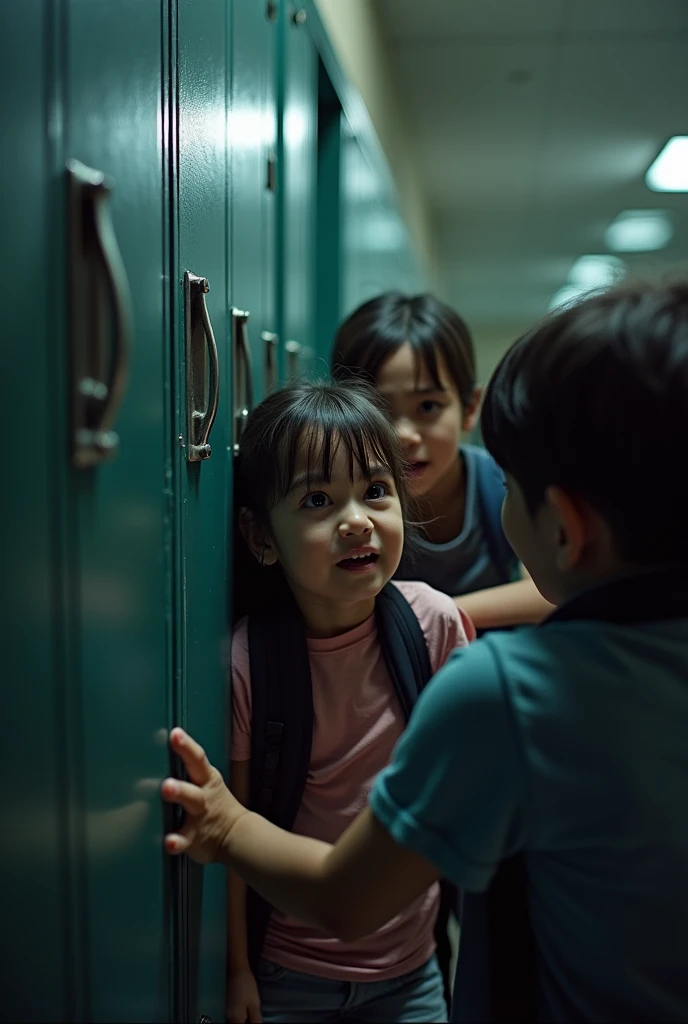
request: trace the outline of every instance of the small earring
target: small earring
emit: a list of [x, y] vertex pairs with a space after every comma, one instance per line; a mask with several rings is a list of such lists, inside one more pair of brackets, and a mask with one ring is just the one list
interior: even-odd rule
[[265, 567], [265, 546], [262, 547], [260, 554], [259, 559], [258, 559], [260, 567]]

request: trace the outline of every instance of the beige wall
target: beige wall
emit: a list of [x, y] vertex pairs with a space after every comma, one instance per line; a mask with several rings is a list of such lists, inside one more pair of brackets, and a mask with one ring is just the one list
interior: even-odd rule
[[437, 264], [436, 245], [427, 203], [420, 178], [411, 139], [407, 132], [401, 100], [387, 55], [385, 43], [374, 7], [374, 0], [315, 0], [322, 20], [345, 73], [364, 100], [377, 135], [384, 150], [397, 186], [403, 215], [416, 249], [425, 265], [430, 284], [435, 288], [437, 281]]
[[492, 328], [488, 326], [471, 325], [475, 348], [477, 369], [477, 379], [482, 384], [486, 384], [501, 358], [516, 340], [527, 330], [532, 326], [532, 322], [514, 322], [513, 326], [507, 327]]

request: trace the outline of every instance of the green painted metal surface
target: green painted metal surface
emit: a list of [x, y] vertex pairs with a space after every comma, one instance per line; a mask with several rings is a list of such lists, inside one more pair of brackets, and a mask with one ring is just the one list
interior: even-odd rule
[[[184, 441], [177, 445], [178, 542], [181, 556], [177, 590], [176, 625], [181, 637], [176, 710], [191, 734], [200, 738], [212, 762], [222, 767], [227, 759], [230, 546], [229, 542], [232, 424], [232, 353], [229, 302], [229, 188], [227, 143], [228, 55], [230, 43], [229, 11], [225, 0], [207, 0], [202, 6], [192, 0], [179, 0], [177, 17], [178, 141], [178, 216], [175, 315], [175, 403], [178, 432]], [[188, 972], [186, 1019], [224, 1019], [226, 877], [223, 871], [206, 871], [195, 865], [185, 864], [183, 884], [185, 940], [182, 944], [182, 971]], [[186, 403], [188, 381], [194, 365], [208, 373], [209, 360], [203, 349], [203, 330], [199, 329], [200, 353], [190, 361], [185, 346], [182, 281], [185, 270], [208, 280], [209, 289], [205, 299], [218, 353], [219, 389], [217, 414], [209, 439], [212, 453], [208, 460], [189, 462], [191, 440]], [[213, 396], [201, 389], [199, 404], [203, 410]]]
[[[59, 397], [55, 392], [56, 356], [64, 347], [64, 333], [52, 310], [53, 289], [49, 273], [57, 258], [50, 223], [51, 203], [62, 198], [62, 177], [56, 187], [50, 173], [51, 149], [47, 140], [51, 60], [48, 11], [40, 0], [3, 5], [0, 14], [0, 141], [6, 159], [0, 209], [0, 268], [8, 290], [1, 339], [4, 371], [0, 377], [0, 398], [7, 430], [6, 490], [0, 508], [3, 557], [2, 646], [3, 722], [7, 775], [12, 783], [3, 788], [2, 811], [5, 840], [0, 846], [0, 871], [3, 897], [2, 1016], [8, 1020], [61, 1021], [74, 1009], [70, 965], [72, 950], [65, 870], [63, 734], [61, 708], [63, 695], [62, 650], [58, 613], [60, 565], [54, 511], [60, 485], [66, 429], [56, 425]], [[26, 53], [34, 53], [33, 73], [26, 75]], [[38, 918], [41, 941], [36, 942]]]
[[329, 368], [332, 341], [339, 322], [342, 305], [343, 276], [342, 249], [343, 212], [342, 191], [341, 127], [342, 117], [341, 105], [323, 62], [319, 58], [318, 79], [317, 188], [316, 193], [316, 255], [314, 271], [315, 281], [315, 316], [316, 330], [314, 346], [321, 369]]
[[282, 55], [281, 66], [281, 143], [279, 164], [281, 173], [281, 219], [279, 276], [282, 284], [280, 318], [286, 353], [286, 376], [299, 375], [313, 370], [315, 322], [314, 275], [316, 239], [315, 206], [317, 171], [317, 51], [311, 35], [305, 9], [299, 5], [285, 2], [280, 7], [280, 20]]
[[346, 121], [342, 121], [341, 154], [341, 176], [342, 218], [341, 255], [343, 271], [342, 315], [346, 315], [362, 302], [384, 291], [397, 290], [413, 293], [423, 288], [423, 280], [414, 256], [408, 233], [386, 180], [361, 146], [358, 138], [351, 131]]
[[[0, 6], [0, 72], [3, 152], [12, 152], [3, 174], [2, 268], [11, 287], [2, 339], [6, 370], [0, 385], [7, 421], [18, 433], [7, 437], [12, 499], [2, 503], [4, 558], [2, 663], [10, 763], [22, 763], [21, 779], [4, 798], [9, 839], [0, 852], [5, 888], [4, 1017], [17, 1020], [174, 1021], [224, 1018], [225, 879], [221, 871], [203, 871], [163, 856], [159, 781], [168, 773], [167, 729], [180, 721], [200, 738], [216, 765], [228, 765], [228, 679], [231, 608], [231, 529], [235, 353], [231, 307], [247, 311], [256, 403], [269, 385], [266, 335], [280, 334], [281, 373], [324, 372], [334, 325], [345, 308], [373, 289], [415, 279], [408, 235], [394, 252], [360, 230], [375, 212], [399, 219], [389, 180], [370, 155], [376, 148], [350, 130], [339, 135], [339, 94], [318, 85], [319, 54], [332, 72], [310, 0], [278, 3], [275, 22], [263, 0], [26, 0]], [[65, 168], [70, 158], [104, 174], [113, 184], [107, 205], [131, 293], [133, 329], [128, 385], [115, 424], [120, 446], [111, 461], [76, 469], [70, 457], [74, 320], [70, 297], [71, 219]], [[218, 351], [220, 397], [207, 460], [188, 462], [187, 379], [183, 277], [186, 270], [208, 279], [207, 308]], [[100, 316], [108, 352], [115, 322], [111, 298]], [[96, 292], [85, 288], [77, 310], [87, 314]], [[190, 361], [195, 372], [209, 367], [203, 351]], [[301, 346], [285, 367], [286, 342]]]
[[68, 0], [65, 24], [65, 154], [108, 175], [115, 184], [110, 202], [112, 221], [131, 289], [134, 327], [127, 389], [116, 425], [121, 444], [115, 458], [99, 467], [71, 471], [68, 522], [73, 534], [72, 564], [79, 689], [72, 692], [78, 703], [79, 736], [73, 735], [73, 769], [80, 782], [78, 797], [79, 848], [73, 851], [78, 867], [79, 903], [87, 961], [83, 1012], [88, 1020], [166, 1020], [169, 1016], [169, 944], [161, 848], [162, 814], [157, 786], [168, 766], [164, 731], [169, 715], [168, 617], [165, 530], [166, 399], [164, 373], [166, 347], [163, 282], [163, 172], [161, 138], [162, 41], [160, 0]]
[[231, 295], [233, 305], [250, 313], [248, 332], [251, 352], [255, 403], [277, 382], [279, 343], [275, 303], [276, 248], [276, 193], [280, 171], [277, 161], [277, 117], [275, 84], [277, 33], [276, 19], [270, 18], [268, 4], [263, 0], [241, 1], [233, 4], [232, 57], [232, 74], [229, 128], [232, 227], [231, 250]]

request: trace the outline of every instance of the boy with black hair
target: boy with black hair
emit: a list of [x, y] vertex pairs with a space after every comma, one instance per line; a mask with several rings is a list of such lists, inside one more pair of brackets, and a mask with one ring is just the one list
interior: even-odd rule
[[[486, 392], [482, 422], [484, 441], [508, 477], [503, 519], [508, 538], [544, 596], [560, 607], [542, 626], [489, 635], [455, 654], [422, 694], [390, 765], [376, 779], [368, 806], [333, 847], [279, 831], [235, 802], [192, 738], [175, 729], [171, 744], [187, 765], [191, 782], [165, 781], [162, 795], [188, 811], [184, 829], [165, 838], [168, 851], [229, 864], [278, 908], [337, 935], [354, 938], [376, 930], [442, 875], [470, 893], [488, 891], [502, 864], [522, 860], [537, 972], [537, 1017], [545, 1021], [685, 1021], [688, 1017], [688, 974], [685, 949], [688, 918], [688, 543], [682, 458], [688, 447], [688, 282], [623, 286], [554, 313], [520, 340], [501, 361]], [[464, 933], [458, 966], [471, 953]]]

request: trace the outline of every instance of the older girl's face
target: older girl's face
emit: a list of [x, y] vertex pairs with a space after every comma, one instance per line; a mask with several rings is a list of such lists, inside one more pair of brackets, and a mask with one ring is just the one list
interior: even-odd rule
[[408, 342], [382, 363], [376, 377], [376, 384], [385, 402], [409, 463], [409, 487], [415, 496], [430, 495], [447, 473], [455, 470], [462, 435], [474, 427], [477, 416], [480, 394], [476, 390], [476, 399], [469, 409], [464, 409], [455, 385], [442, 358], [438, 355], [439, 388], [423, 362], [419, 363], [412, 347]]

